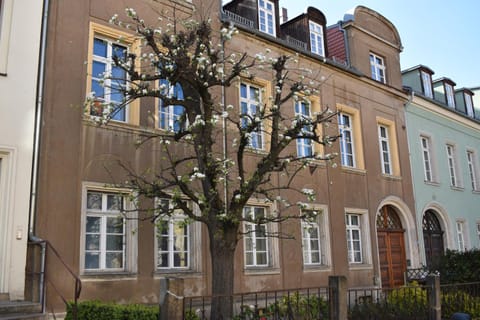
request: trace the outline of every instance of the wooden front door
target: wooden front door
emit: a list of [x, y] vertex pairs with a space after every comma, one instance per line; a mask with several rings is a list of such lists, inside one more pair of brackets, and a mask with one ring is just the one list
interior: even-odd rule
[[441, 257], [444, 253], [443, 236], [443, 232], [439, 221], [434, 211], [432, 210], [427, 210], [424, 215], [423, 220], [423, 234], [425, 251], [426, 263], [427, 267], [432, 268], [436, 268], [437, 264], [438, 264]]
[[380, 268], [383, 287], [397, 287], [404, 284], [404, 273], [406, 269], [406, 259], [405, 250], [404, 231], [402, 227], [401, 222], [394, 208], [390, 206], [386, 206], [381, 209], [380, 213], [377, 217], [377, 230]]

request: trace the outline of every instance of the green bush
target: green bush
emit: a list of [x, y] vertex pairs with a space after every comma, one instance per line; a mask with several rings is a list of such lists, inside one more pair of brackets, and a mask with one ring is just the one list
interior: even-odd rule
[[439, 271], [441, 282], [445, 284], [475, 282], [480, 282], [480, 273], [477, 271], [480, 270], [480, 249], [473, 249], [462, 252], [451, 250], [447, 250], [445, 254], [440, 259], [438, 266], [433, 271]]
[[473, 297], [467, 293], [460, 290], [455, 292], [443, 293], [441, 298], [442, 300], [442, 317], [449, 318], [456, 312], [463, 312], [469, 314], [474, 319], [480, 318], [480, 297]]
[[[78, 314], [78, 320], [158, 320], [159, 308], [157, 307], [152, 307], [136, 304], [124, 305], [112, 303], [106, 303], [98, 301], [84, 301], [78, 303], [77, 316]], [[69, 303], [67, 307], [67, 314], [65, 320], [73, 320], [72, 310], [73, 304]]]

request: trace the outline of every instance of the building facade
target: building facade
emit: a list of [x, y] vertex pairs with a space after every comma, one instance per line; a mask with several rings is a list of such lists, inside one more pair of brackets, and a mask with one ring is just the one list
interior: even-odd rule
[[0, 300], [23, 300], [25, 295], [25, 273], [27, 246], [29, 231], [29, 222], [32, 181], [32, 173], [34, 150], [34, 133], [37, 105], [37, 83], [42, 19], [43, 1], [34, 2], [19, 0], [2, 0], [0, 4], [0, 89], [2, 93], [0, 97]]
[[473, 91], [465, 88], [455, 90], [455, 83], [447, 78], [432, 80], [433, 71], [426, 66], [421, 65], [403, 71], [403, 82], [411, 92], [411, 97], [406, 106], [407, 131], [410, 149], [413, 180], [414, 185], [419, 239], [423, 239], [420, 246], [420, 252], [423, 264], [434, 267], [436, 262], [446, 249], [462, 251], [480, 247], [479, 233], [480, 227], [478, 209], [480, 205], [479, 180], [479, 171], [480, 124], [478, 120], [478, 112], [473, 103]]
[[[131, 189], [121, 186], [127, 177], [126, 166], [140, 172], [157, 168], [164, 155], [154, 144], [135, 145], [142, 132], [175, 130], [176, 109], [170, 106], [164, 107], [151, 99], [142, 99], [117, 112], [107, 125], [99, 126], [90, 118], [97, 110], [84, 110], [85, 97], [92, 92], [106, 101], [115, 102], [118, 97], [100, 87], [99, 73], [116, 72], [111, 57], [117, 52], [141, 53], [141, 48], [130, 30], [108, 24], [112, 14], [124, 12], [124, 6], [132, 6], [145, 21], [157, 21], [157, 13], [172, 17], [212, 17], [216, 29], [222, 24], [234, 23], [240, 32], [227, 45], [226, 50], [254, 56], [268, 48], [272, 57], [284, 54], [298, 57], [299, 65], [312, 71], [313, 77], [323, 83], [305, 105], [298, 105], [293, 99], [287, 115], [293, 117], [297, 112], [308, 117], [328, 106], [339, 115], [330, 127], [320, 128], [330, 135], [341, 135], [330, 151], [298, 140], [290, 151], [305, 155], [315, 152], [338, 152], [335, 164], [318, 162], [301, 172], [292, 187], [315, 190], [316, 198], [307, 209], [317, 212], [317, 220], [308, 228], [297, 220], [278, 225], [246, 225], [245, 228], [263, 228], [292, 235], [293, 239], [245, 237], [238, 245], [235, 264], [235, 292], [245, 292], [319, 286], [327, 286], [329, 275], [346, 275], [350, 287], [402, 285], [405, 268], [419, 266], [415, 211], [405, 125], [404, 104], [408, 98], [402, 89], [399, 57], [402, 47], [397, 30], [387, 19], [371, 9], [360, 6], [341, 23], [327, 28], [326, 19], [321, 10], [311, 7], [303, 14], [288, 21], [280, 21], [280, 1], [233, 0], [222, 7], [220, 1], [142, 1], [70, 1], [52, 1], [49, 28], [36, 227], [38, 236], [50, 241], [83, 282], [82, 299], [97, 299], [127, 302], [158, 303], [160, 279], [167, 277], [183, 279], [183, 295], [209, 295], [211, 279], [208, 240], [204, 227], [196, 224], [185, 225], [174, 219], [167, 221], [161, 231], [149, 221], [143, 221], [130, 200]], [[226, 88], [224, 94], [226, 106], [256, 105], [251, 95], [273, 95], [271, 73], [259, 69], [253, 78], [238, 79], [238, 85]], [[264, 215], [276, 208], [261, 199], [251, 200], [245, 214]], [[64, 292], [72, 292], [73, 281], [61, 273], [53, 274], [54, 264], [46, 267]], [[252, 145], [251, 159], [253, 164], [269, 140], [259, 134]], [[286, 190], [279, 195], [292, 203], [302, 200]], [[53, 305], [62, 305], [57, 296], [49, 293], [48, 301]], [[146, 210], [154, 204], [145, 200], [136, 205]], [[128, 219], [120, 214], [128, 210], [133, 219]], [[175, 88], [175, 94], [180, 96], [182, 88]]]

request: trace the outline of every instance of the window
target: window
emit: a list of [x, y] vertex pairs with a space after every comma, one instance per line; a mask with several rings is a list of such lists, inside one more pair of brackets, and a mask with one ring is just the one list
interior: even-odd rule
[[122, 213], [125, 207], [125, 198], [122, 194], [106, 192], [94, 191], [87, 191], [85, 230], [84, 243], [85, 247], [84, 254], [84, 267], [85, 271], [114, 271], [125, 270], [126, 266], [126, 222]]
[[428, 73], [424, 71], [421, 71], [422, 84], [423, 86], [424, 94], [426, 97], [433, 98], [432, 82], [431, 75]]
[[[257, 112], [259, 112], [259, 107], [261, 99], [260, 92], [259, 88], [249, 84], [241, 83], [240, 88], [241, 124], [244, 128], [250, 125], [254, 122], [259, 121], [257, 116]], [[260, 123], [254, 131], [250, 133], [250, 139], [249, 144], [251, 148], [258, 149], [264, 149], [264, 142], [262, 128], [264, 126]]]
[[467, 161], [471, 182], [472, 190], [477, 191], [478, 189], [478, 177], [477, 170], [475, 153], [471, 150], [467, 150]]
[[[309, 157], [313, 156], [313, 142], [311, 139], [303, 138], [297, 138], [297, 153], [299, 157]], [[295, 114], [297, 118], [311, 119], [311, 106], [309, 102], [301, 101], [295, 101]], [[302, 129], [302, 134], [307, 134], [312, 133], [312, 126], [304, 126]]]
[[464, 222], [462, 221], [457, 221], [456, 224], [457, 240], [458, 250], [460, 251], [464, 251], [466, 250], [466, 246], [464, 234]]
[[447, 105], [452, 108], [455, 108], [455, 102], [453, 86], [447, 83], [445, 83], [445, 88], [447, 101]]
[[477, 235], [479, 242], [480, 240], [480, 222], [477, 222], [476, 226], [477, 228]]
[[363, 263], [362, 243], [361, 220], [361, 216], [357, 214], [346, 214], [346, 227], [347, 237], [348, 259], [349, 263]]
[[472, 97], [470, 94], [464, 93], [465, 102], [467, 113], [468, 116], [474, 118], [474, 113]]
[[355, 158], [354, 141], [352, 123], [352, 119], [350, 115], [345, 113], [340, 112], [338, 115], [338, 121], [340, 133], [340, 141], [341, 161], [342, 166], [355, 167]]
[[[92, 79], [91, 87], [97, 101], [101, 103], [107, 103], [112, 108], [112, 112], [111, 116], [113, 120], [122, 121], [126, 121], [126, 111], [125, 107], [116, 109], [117, 106], [121, 104], [124, 99], [122, 91], [126, 89], [126, 74], [121, 68], [114, 66], [113, 58], [118, 57], [122, 59], [126, 59], [127, 49], [126, 47], [106, 38], [95, 37], [93, 46]], [[91, 115], [96, 116], [102, 116], [104, 110], [101, 108], [92, 108]], [[104, 75], [108, 75], [109, 79], [103, 80]]]
[[[244, 237], [244, 243], [245, 265], [247, 267], [262, 267], [269, 266], [269, 245], [267, 235], [267, 224], [258, 224], [249, 222], [245, 222], [244, 227], [245, 236]], [[264, 207], [246, 206], [243, 213], [245, 218], [254, 221], [266, 216], [265, 209]]]
[[385, 174], [392, 174], [391, 158], [390, 151], [390, 147], [388, 133], [388, 129], [387, 127], [383, 125], [379, 125], [378, 128], [379, 142], [380, 148], [380, 152], [382, 168], [382, 173]]
[[446, 147], [447, 159], [450, 178], [450, 185], [456, 187], [460, 186], [459, 185], [458, 176], [457, 177], [456, 158], [455, 149], [453, 145], [447, 144]]
[[312, 21], [309, 22], [310, 36], [310, 42], [311, 52], [319, 55], [323, 57], [325, 56], [324, 49], [324, 42], [323, 29], [322, 25], [316, 23]]
[[[185, 222], [185, 216], [180, 212], [167, 219], [158, 220], [156, 224], [157, 258], [156, 269], [187, 269], [191, 266], [190, 257], [191, 248], [190, 250], [191, 237], [190, 232], [191, 226]], [[167, 207], [170, 205], [170, 201], [166, 199], [162, 199], [160, 204]]]
[[273, 36], [276, 34], [275, 29], [275, 7], [273, 2], [266, 0], [258, 0], [259, 16], [259, 30]]
[[303, 262], [305, 267], [312, 268], [320, 267], [324, 268], [330, 264], [330, 244], [329, 233], [327, 229], [328, 223], [328, 214], [326, 213], [327, 207], [325, 206], [313, 205], [304, 211], [303, 214], [309, 216], [310, 218], [301, 221], [300, 225], [301, 227], [302, 240]]
[[7, 71], [7, 63], [9, 43], [10, 36], [11, 22], [11, 18], [13, 7], [13, 0], [0, 0], [0, 75], [6, 75]]
[[384, 59], [376, 54], [370, 53], [370, 57], [371, 75], [374, 80], [384, 83], [386, 83], [385, 70], [385, 66]]
[[423, 158], [424, 175], [425, 181], [429, 182], [433, 182], [433, 175], [431, 157], [431, 142], [429, 138], [427, 137], [422, 136], [421, 139], [421, 146]]
[[[162, 101], [160, 101], [159, 108], [159, 128], [165, 130], [176, 132], [179, 132], [185, 125], [185, 119], [181, 119], [184, 115], [185, 111], [184, 107], [179, 105], [172, 105], [164, 106]], [[161, 80], [160, 83], [161, 87], [165, 87], [166, 92], [169, 97], [178, 99], [179, 100], [184, 100], [183, 90], [180, 84], [171, 85], [167, 80]]]

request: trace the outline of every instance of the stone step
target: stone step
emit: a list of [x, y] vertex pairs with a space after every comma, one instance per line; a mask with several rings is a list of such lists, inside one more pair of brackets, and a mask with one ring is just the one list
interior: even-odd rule
[[42, 312], [42, 306], [38, 303], [26, 301], [0, 301], [0, 320], [28, 319], [29, 320], [43, 320], [46, 318]]

